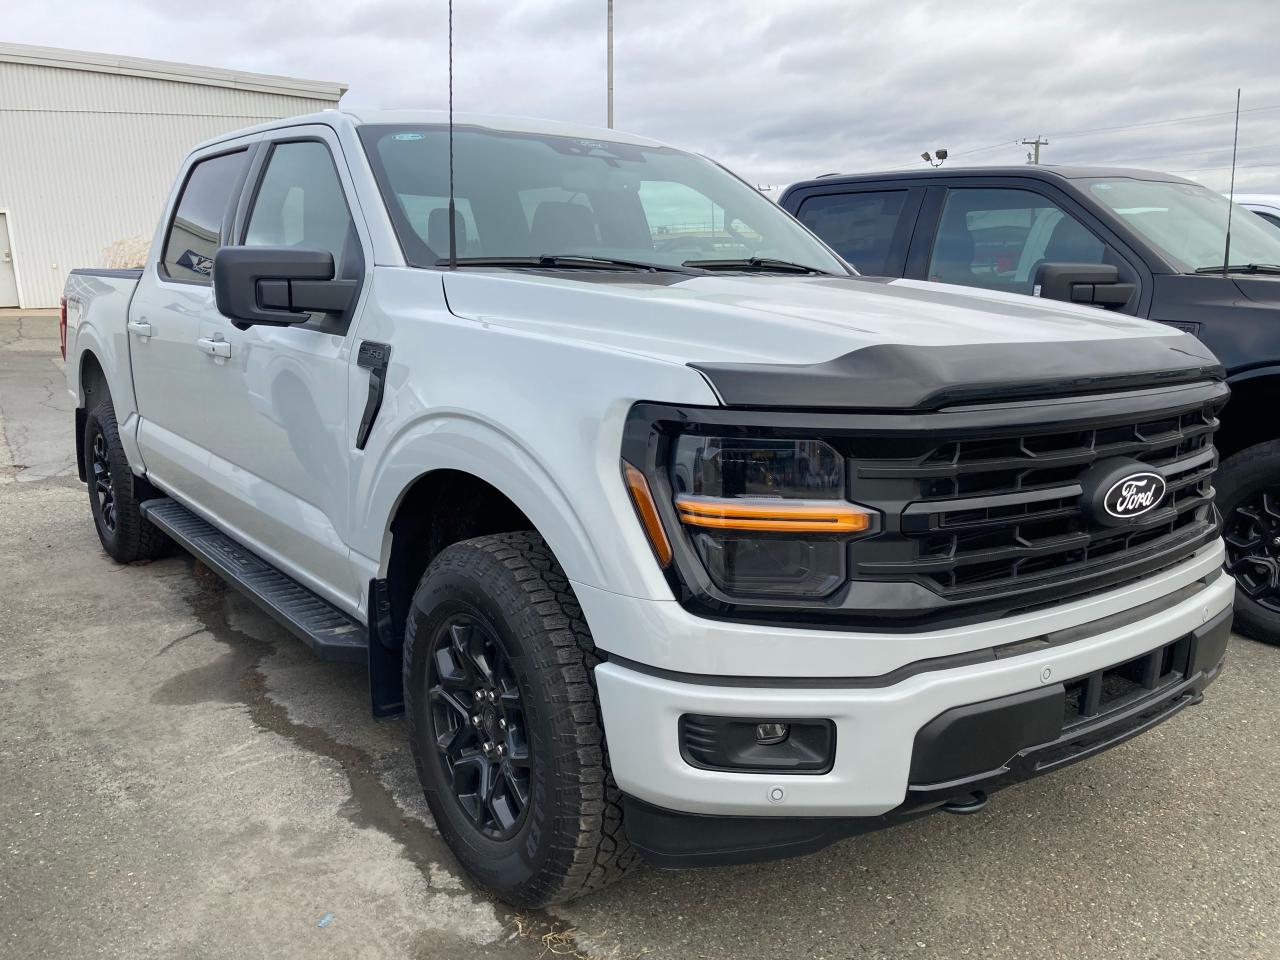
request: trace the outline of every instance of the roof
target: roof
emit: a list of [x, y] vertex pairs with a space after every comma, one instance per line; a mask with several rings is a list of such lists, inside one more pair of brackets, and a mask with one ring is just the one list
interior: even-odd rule
[[337, 102], [349, 88], [345, 84], [231, 70], [219, 68], [124, 56], [0, 42], [0, 63], [13, 63], [164, 80], [319, 100]]
[[[332, 126], [343, 120], [355, 126], [381, 124], [402, 124], [414, 126], [445, 125], [449, 121], [446, 111], [413, 109], [382, 110], [368, 109], [350, 109], [343, 107], [336, 111], [328, 110], [307, 115], [283, 118], [228, 132], [198, 145], [193, 149], [200, 150], [212, 145], [249, 134], [292, 126], [320, 123]], [[477, 127], [506, 132], [560, 136], [652, 147], [667, 146], [660, 142], [615, 130], [559, 121], [477, 114], [454, 113], [454, 128]]]
[[[664, 145], [657, 141], [616, 130], [560, 121], [494, 115], [454, 113], [454, 127], [468, 125], [509, 132], [555, 135], [656, 147]], [[448, 114], [444, 111], [415, 109], [385, 110], [343, 109], [344, 113], [351, 117], [356, 124], [448, 124]]]
[[891, 179], [895, 180], [910, 179], [952, 178], [958, 176], [981, 177], [1019, 177], [1046, 180], [1058, 179], [1119, 178], [1176, 182], [1191, 182], [1180, 177], [1155, 171], [1117, 167], [1066, 166], [1022, 164], [984, 167], [957, 166], [921, 169], [901, 169], [875, 173], [843, 174], [831, 174], [792, 185], [793, 187], [833, 181], [852, 182]]

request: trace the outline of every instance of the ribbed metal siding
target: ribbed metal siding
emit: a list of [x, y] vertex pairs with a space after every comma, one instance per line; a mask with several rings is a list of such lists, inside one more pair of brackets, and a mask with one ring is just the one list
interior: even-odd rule
[[149, 242], [182, 159], [196, 143], [216, 135], [270, 119], [312, 112], [336, 106], [332, 100], [263, 93], [216, 86], [0, 61], [0, 211], [7, 211], [21, 302], [25, 308], [56, 306], [68, 272], [72, 267], [101, 265], [105, 249], [117, 241], [140, 237]]

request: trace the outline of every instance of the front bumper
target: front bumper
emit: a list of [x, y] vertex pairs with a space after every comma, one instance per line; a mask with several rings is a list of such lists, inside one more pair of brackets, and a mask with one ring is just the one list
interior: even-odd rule
[[[692, 813], [696, 819], [770, 821], [812, 818], [857, 818], [859, 829], [886, 825], [899, 816], [930, 808], [978, 789], [993, 789], [1093, 754], [1145, 730], [1193, 702], [1217, 675], [1229, 631], [1234, 582], [1216, 567], [1203, 571], [1204, 555], [1180, 565], [1198, 578], [1134, 608], [1021, 642], [991, 660], [953, 667], [946, 658], [882, 677], [824, 678], [806, 681], [680, 674], [615, 658], [595, 668], [614, 777], [637, 813], [627, 823], [634, 842], [661, 863], [662, 843], [643, 836], [648, 822], [659, 836], [677, 837], [670, 816]], [[835, 756], [830, 771], [821, 775], [736, 772], [695, 768], [681, 756], [678, 722], [686, 714], [740, 717], [827, 718], [835, 723]], [[1063, 704], [1076, 682], [1182, 641], [1186, 652], [1181, 674], [1126, 699], [1122, 705], [1062, 730]], [[1037, 704], [1039, 722], [1024, 712], [999, 713], [1012, 702]], [[992, 736], [991, 730], [1026, 731], [1036, 743]], [[799, 831], [806, 836], [830, 833], [834, 825], [820, 820]], [[958, 743], [987, 744], [967, 759], [955, 757]], [[882, 643], [911, 647], [912, 635], [883, 636]], [[1003, 638], [1017, 618], [990, 625]], [[705, 822], [693, 834], [702, 844], [713, 832]], [[769, 850], [778, 846], [756, 827], [752, 831]], [[1046, 710], [1057, 715], [1058, 728], [1044, 720]], [[796, 660], [791, 673], [802, 673], [806, 664]], [[834, 835], [851, 832], [846, 823]]]

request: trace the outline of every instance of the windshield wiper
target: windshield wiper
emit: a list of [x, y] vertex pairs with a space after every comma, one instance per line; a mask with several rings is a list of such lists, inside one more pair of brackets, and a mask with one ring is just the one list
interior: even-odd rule
[[769, 258], [752, 257], [741, 259], [688, 260], [683, 262], [683, 266], [712, 271], [738, 271], [745, 270], [826, 275], [833, 275], [825, 271], [803, 264]]
[[[572, 269], [603, 269], [636, 270], [687, 273], [691, 271], [674, 266], [608, 257], [569, 255], [542, 255], [532, 256], [478, 257], [458, 257], [455, 262], [461, 266], [530, 267]], [[449, 266], [449, 259], [437, 259], [436, 266]]]
[[1194, 273], [1199, 274], [1242, 273], [1251, 274], [1280, 274], [1280, 265], [1270, 264], [1250, 263], [1224, 266], [1208, 266], [1194, 269]]

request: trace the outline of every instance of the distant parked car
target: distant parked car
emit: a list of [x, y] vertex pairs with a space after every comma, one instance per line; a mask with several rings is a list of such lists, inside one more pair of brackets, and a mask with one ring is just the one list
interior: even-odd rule
[[1280, 229], [1280, 194], [1245, 194], [1236, 196], [1235, 200], [1238, 205], [1250, 210], [1269, 223]]
[[[832, 175], [790, 185], [778, 201], [864, 274], [967, 286], [1091, 304], [1109, 311], [1156, 320], [1196, 335], [1223, 361], [1233, 391], [1216, 443], [1224, 462], [1215, 477], [1231, 571], [1237, 579], [1236, 622], [1243, 633], [1280, 644], [1280, 426], [1270, 414], [1280, 402], [1280, 231], [1237, 207], [1232, 225], [1230, 267], [1223, 270], [1228, 199], [1196, 183], [1170, 175], [1139, 170], [1022, 165], [1011, 167], [925, 169], [853, 176]], [[1241, 202], [1273, 202], [1280, 198], [1238, 197]]]

